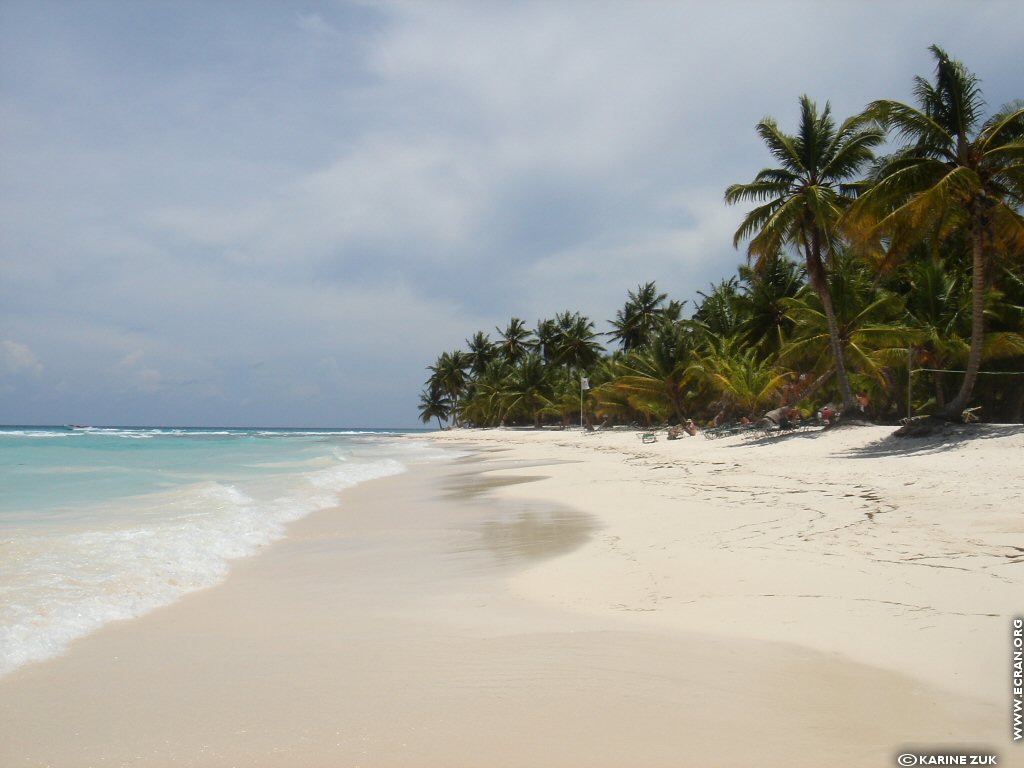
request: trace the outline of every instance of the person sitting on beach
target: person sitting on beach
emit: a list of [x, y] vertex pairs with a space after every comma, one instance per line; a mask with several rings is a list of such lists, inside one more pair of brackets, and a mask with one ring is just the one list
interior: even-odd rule
[[698, 430], [692, 419], [687, 419], [684, 429], [690, 436], [695, 436]]
[[858, 407], [863, 414], [867, 415], [867, 411], [869, 404], [869, 400], [866, 392], [862, 391], [856, 395], [856, 399]]
[[780, 429], [790, 429], [788, 418], [789, 407], [783, 406], [765, 413], [759, 423], [759, 425], [767, 427], [776, 427]]
[[799, 421], [801, 415], [799, 409], [795, 408], [790, 408], [788, 409], [783, 409], [780, 417], [779, 424], [780, 430], [790, 430], [795, 429]]

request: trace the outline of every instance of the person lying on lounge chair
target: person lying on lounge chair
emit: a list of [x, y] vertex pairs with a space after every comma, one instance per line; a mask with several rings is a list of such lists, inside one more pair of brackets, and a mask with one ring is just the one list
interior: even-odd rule
[[784, 406], [768, 412], [764, 414], [765, 419], [776, 426], [781, 430], [789, 430], [794, 429], [799, 418], [799, 410], [788, 406]]

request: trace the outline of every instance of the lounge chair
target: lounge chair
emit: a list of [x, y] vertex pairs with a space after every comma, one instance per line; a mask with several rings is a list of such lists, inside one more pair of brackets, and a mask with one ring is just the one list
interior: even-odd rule
[[753, 422], [746, 423], [738, 422], [728, 424], [703, 430], [704, 438], [713, 439], [740, 434], [744, 434], [764, 428]]

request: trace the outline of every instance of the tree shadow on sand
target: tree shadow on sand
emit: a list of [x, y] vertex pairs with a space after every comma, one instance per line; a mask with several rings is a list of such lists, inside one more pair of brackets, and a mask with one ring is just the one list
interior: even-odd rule
[[894, 456], [921, 455], [938, 454], [956, 450], [967, 444], [978, 441], [1004, 438], [1024, 433], [1024, 425], [980, 424], [959, 424], [949, 423], [930, 434], [919, 436], [897, 436], [895, 432], [865, 445], [835, 453], [835, 457], [855, 459]]

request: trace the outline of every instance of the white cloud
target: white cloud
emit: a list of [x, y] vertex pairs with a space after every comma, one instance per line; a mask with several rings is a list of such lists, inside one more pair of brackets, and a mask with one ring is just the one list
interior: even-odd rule
[[[621, 306], [627, 291], [651, 279], [675, 298], [691, 298], [745, 259], [730, 243], [743, 212], [721, 202], [727, 184], [751, 179], [770, 159], [753, 128], [766, 113], [791, 127], [804, 91], [844, 116], [876, 97], [909, 98], [913, 75], [931, 72], [926, 46], [937, 41], [976, 70], [993, 105], [1021, 95], [1018, 60], [1024, 5], [1009, 2], [824, 4], [819, 2], [678, 2], [356, 3], [310, 1], [298, 12], [275, 3], [188, 5], [141, 36], [122, 36], [123, 15], [78, 11], [76, 4], [15, 4], [0, 31], [0, 113], [8, 130], [0, 147], [0, 325], [4, 338], [0, 370], [10, 373], [0, 419], [22, 421], [30, 404], [58, 415], [69, 401], [118, 421], [411, 424], [425, 365], [478, 330], [491, 331], [514, 314], [531, 322], [565, 309], [580, 310], [601, 325]], [[138, 20], [158, 12], [141, 4]]]
[[42, 365], [27, 345], [6, 339], [0, 342], [0, 370], [8, 374], [27, 374], [38, 377], [42, 375], [43, 371]]
[[146, 363], [144, 353], [140, 350], [135, 350], [124, 356], [115, 367], [115, 373], [121, 381], [123, 388], [137, 389], [142, 392], [151, 393], [161, 390], [165, 377], [157, 370]]

